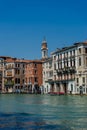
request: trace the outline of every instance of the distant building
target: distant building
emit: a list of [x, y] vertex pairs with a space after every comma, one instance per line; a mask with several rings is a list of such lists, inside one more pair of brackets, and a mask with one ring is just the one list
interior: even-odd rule
[[42, 83], [42, 61], [38, 60], [30, 60], [20, 59], [9, 57], [4, 56], [0, 56], [0, 91], [2, 92], [6, 92], [10, 93], [11, 92], [31, 92], [32, 94], [35, 84], [39, 85], [38, 86], [38, 91]]

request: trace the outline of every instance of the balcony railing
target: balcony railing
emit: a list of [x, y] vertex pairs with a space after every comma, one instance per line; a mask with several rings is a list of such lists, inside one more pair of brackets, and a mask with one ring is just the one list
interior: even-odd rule
[[14, 81], [7, 81], [3, 84], [6, 86], [13, 86], [14, 85]]

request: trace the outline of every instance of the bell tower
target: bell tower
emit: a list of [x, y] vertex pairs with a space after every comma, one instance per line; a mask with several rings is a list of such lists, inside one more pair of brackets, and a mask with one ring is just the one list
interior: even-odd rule
[[48, 51], [46, 39], [44, 37], [44, 41], [43, 39], [41, 49], [42, 55], [42, 59], [49, 57], [48, 56]]

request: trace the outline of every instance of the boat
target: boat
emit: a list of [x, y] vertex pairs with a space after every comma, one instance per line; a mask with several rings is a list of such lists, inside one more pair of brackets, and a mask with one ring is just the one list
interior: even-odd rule
[[63, 95], [66, 93], [62, 92], [49, 92], [48, 94], [52, 96]]

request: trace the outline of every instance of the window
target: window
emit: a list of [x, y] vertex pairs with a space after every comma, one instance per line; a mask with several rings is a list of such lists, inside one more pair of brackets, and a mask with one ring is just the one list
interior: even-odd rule
[[18, 70], [18, 74], [20, 74], [20, 70]]
[[18, 67], [20, 67], [20, 64], [18, 64]]
[[15, 64], [15, 67], [17, 67], [17, 64]]
[[17, 64], [16, 62], [15, 67], [20, 67], [20, 64]]
[[70, 60], [70, 65], [72, 68], [72, 60]]
[[15, 69], [15, 74], [17, 74], [17, 69]]
[[73, 84], [71, 84], [71, 91], [73, 91]]
[[79, 53], [81, 53], [81, 48], [79, 48]]
[[62, 54], [59, 55], [60, 59], [59, 57], [60, 60], [62, 58]]
[[87, 48], [85, 48], [85, 53], [87, 53]]
[[54, 70], [56, 70], [56, 64], [54, 64]]
[[15, 69], [15, 74], [20, 74], [20, 70], [19, 69]]
[[62, 70], [62, 61], [60, 64]]
[[67, 62], [67, 68], [68, 66], [68, 60]]
[[87, 56], [86, 58], [86, 67], [87, 65]]
[[25, 78], [26, 84], [27, 82], [27, 78]]
[[68, 58], [68, 51], [66, 55], [67, 55]]
[[65, 57], [65, 52], [64, 54], [64, 59]]
[[83, 92], [85, 92], [85, 88], [83, 88]]
[[23, 69], [25, 67], [24, 63], [23, 65]]
[[54, 56], [54, 60], [56, 60], [56, 56]]
[[37, 71], [35, 69], [35, 74], [37, 74]]
[[72, 56], [72, 51], [70, 51], [70, 56]]
[[37, 64], [34, 64], [34, 67], [37, 67]]
[[15, 80], [15, 83], [17, 83], [17, 77]]
[[79, 83], [79, 79], [77, 77], [77, 83]]
[[16, 78], [15, 81], [16, 85], [18, 83], [20, 83], [20, 78]]
[[18, 78], [18, 83], [20, 83], [20, 78]]
[[59, 53], [58, 55], [58, 60], [59, 58]]
[[73, 54], [75, 57], [75, 50], [73, 50]]
[[85, 77], [83, 77], [83, 83], [85, 83]]
[[53, 71], [50, 71], [49, 73], [49, 77], [52, 77], [53, 75]]
[[58, 63], [58, 70], [59, 68], [59, 61]]
[[65, 66], [65, 60], [64, 62], [64, 68]]
[[79, 57], [79, 66], [81, 66], [81, 57]]
[[75, 67], [75, 59], [73, 62], [73, 66]]
[[37, 78], [35, 76], [34, 81], [37, 82]]
[[46, 54], [46, 51], [43, 51], [43, 55], [45, 58]]

